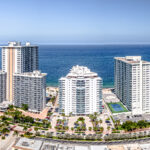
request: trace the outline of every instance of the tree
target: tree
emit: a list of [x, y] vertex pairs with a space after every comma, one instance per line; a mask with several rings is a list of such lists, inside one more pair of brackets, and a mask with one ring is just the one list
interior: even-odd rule
[[57, 97], [53, 96], [50, 101], [51, 101], [53, 105], [54, 105], [56, 98]]
[[121, 127], [127, 131], [132, 131], [136, 129], [138, 128], [136, 127], [138, 127], [136, 122], [128, 121], [127, 121], [123, 123]]
[[22, 104], [22, 109], [26, 111], [28, 110], [28, 104]]
[[92, 129], [92, 127], [89, 127], [89, 131], [93, 130]]
[[75, 128], [71, 127], [71, 131], [74, 131], [74, 129]]
[[18, 138], [18, 134], [19, 134], [17, 130], [15, 130], [13, 135], [16, 135]]
[[9, 105], [8, 108], [8, 109], [12, 111], [14, 108], [14, 106], [13, 105]]
[[99, 122], [97, 119], [95, 122], [95, 126], [96, 126], [100, 123]]
[[26, 127], [28, 126], [24, 126], [23, 131], [25, 131], [26, 132], [28, 128]]
[[115, 125], [117, 128], [120, 124], [120, 120], [116, 120]]
[[99, 119], [100, 125], [103, 121], [100, 119], [100, 121]]
[[62, 113], [62, 116], [65, 117], [65, 113]]
[[97, 140], [102, 140], [102, 134], [98, 134], [96, 137]]
[[48, 112], [47, 116], [51, 116], [53, 113], [52, 112]]
[[36, 136], [40, 136], [40, 132], [39, 131], [35, 133]]
[[47, 132], [46, 137], [48, 138], [52, 138], [53, 134], [54, 133]]
[[108, 125], [107, 130], [110, 130], [110, 126], [109, 127]]
[[70, 118], [72, 116], [72, 112], [70, 112], [69, 115]]
[[96, 112], [94, 112], [94, 116], [98, 116], [98, 113]]
[[66, 125], [65, 130], [69, 130], [69, 127], [67, 126]]
[[147, 122], [144, 120], [140, 120], [139, 122], [138, 120], [137, 126], [140, 128], [146, 128], [147, 126]]
[[85, 120], [85, 118], [84, 117], [80, 117], [79, 116], [78, 121], [80, 121], [84, 122]]
[[37, 132], [38, 130], [38, 128], [36, 127], [34, 127], [34, 131]]
[[4, 128], [1, 130], [2, 134], [5, 134], [9, 132], [10, 131], [6, 128]]

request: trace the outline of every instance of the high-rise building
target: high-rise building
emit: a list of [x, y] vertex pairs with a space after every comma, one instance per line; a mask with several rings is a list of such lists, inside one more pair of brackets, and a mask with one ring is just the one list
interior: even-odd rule
[[91, 114], [95, 112], [101, 112], [102, 110], [102, 80], [99, 76], [98, 78], [98, 74], [90, 71], [91, 70], [86, 67], [82, 66], [74, 66], [70, 71], [70, 73], [65, 77], [60, 78], [59, 81], [59, 112], [62, 113], [64, 112], [67, 116], [68, 115], [71, 113], [76, 115], [87, 114]]
[[132, 111], [133, 114], [140, 114], [150, 112], [150, 62], [145, 61], [141, 60], [141, 56], [128, 56], [124, 57], [115, 57], [115, 68], [114, 72], [115, 86], [115, 92], [118, 97], [121, 101], [128, 109], [128, 110]]
[[27, 72], [31, 72], [35, 70], [38, 70], [38, 47], [36, 46], [31, 46], [29, 42], [26, 43], [26, 45], [21, 45], [21, 43], [19, 42], [10, 42], [9, 41], [8, 46], [2, 46], [2, 70], [7, 73], [7, 82], [6, 89], [7, 87], [6, 94], [7, 95], [6, 98], [7, 100], [12, 101], [13, 99], [13, 73], [20, 73]]
[[1, 103], [6, 100], [6, 72], [0, 71], [0, 103]]
[[45, 108], [46, 102], [46, 73], [42, 73], [39, 71], [32, 71], [34, 72], [20, 73], [15, 73], [14, 76], [14, 93], [13, 97], [14, 105], [20, 107], [22, 107], [22, 104], [27, 104], [29, 108], [29, 111], [35, 112], [39, 112], [43, 110]]

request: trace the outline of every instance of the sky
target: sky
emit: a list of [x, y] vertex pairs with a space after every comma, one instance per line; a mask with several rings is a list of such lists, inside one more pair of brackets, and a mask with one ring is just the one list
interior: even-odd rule
[[150, 0], [0, 0], [0, 43], [6, 43], [9, 41], [23, 41], [21, 42], [30, 41], [33, 43], [46, 44], [123, 44], [145, 43], [148, 44], [150, 43]]

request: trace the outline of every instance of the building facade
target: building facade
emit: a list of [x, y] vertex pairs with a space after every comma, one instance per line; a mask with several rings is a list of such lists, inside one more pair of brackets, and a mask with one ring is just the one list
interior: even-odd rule
[[150, 112], [150, 62], [145, 61], [141, 60], [141, 56], [127, 56], [125, 57], [115, 57], [115, 68], [114, 72], [115, 88], [115, 92], [118, 97], [121, 101], [128, 109], [128, 110], [132, 111], [133, 114], [137, 114], [148, 113]]
[[102, 79], [99, 77], [98, 77], [97, 73], [91, 72], [87, 67], [79, 66], [74, 66], [70, 71], [70, 73], [65, 77], [60, 78], [59, 81], [59, 112], [62, 113], [64, 112], [67, 116], [68, 115], [71, 113], [77, 115], [81, 115], [92, 114], [95, 112], [99, 112], [99, 114], [102, 110]]
[[0, 71], [0, 103], [3, 103], [1, 102], [6, 101], [6, 72]]
[[27, 42], [26, 45], [21, 45], [21, 43], [19, 42], [10, 42], [9, 41], [8, 46], [2, 46], [2, 70], [7, 73], [7, 74], [6, 99], [10, 101], [14, 100], [13, 99], [13, 74], [16, 73], [31, 72], [35, 70], [38, 70], [38, 47], [36, 46], [31, 46], [30, 43]]
[[14, 93], [13, 97], [14, 105], [20, 107], [22, 107], [22, 104], [27, 104], [29, 108], [29, 111], [36, 112], [38, 113], [44, 109], [46, 104], [46, 73], [42, 73], [39, 71], [32, 71], [34, 72], [20, 73], [22, 74], [16, 73], [14, 75]]

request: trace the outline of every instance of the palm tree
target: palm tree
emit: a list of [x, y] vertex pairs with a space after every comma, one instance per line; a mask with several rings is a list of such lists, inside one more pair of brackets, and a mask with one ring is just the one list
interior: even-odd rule
[[24, 126], [23, 131], [25, 131], [26, 132], [28, 128], [26, 127], [28, 126]]
[[99, 123], [101, 124], [103, 122], [100, 118]]
[[16, 135], [18, 137], [19, 132], [16, 130], [15, 130], [13, 135]]
[[107, 130], [110, 130], [110, 126], [109, 127], [108, 125]]
[[95, 125], [98, 125], [99, 123], [99, 121], [97, 119], [95, 122]]
[[40, 132], [36, 132], [35, 136], [36, 134], [36, 136], [40, 136]]
[[36, 127], [34, 127], [34, 131], [37, 132], [38, 130], [38, 128]]
[[92, 129], [92, 127], [89, 127], [89, 131], [93, 130]]
[[120, 120], [116, 120], [116, 126], [119, 126], [120, 124]]
[[97, 112], [96, 112], [94, 112], [94, 116], [96, 116], [97, 118], [98, 114]]
[[36, 118], [37, 123], [39, 120], [39, 118]]
[[9, 132], [10, 131], [6, 128], [4, 128], [1, 130], [2, 134], [5, 134]]
[[70, 118], [72, 116], [72, 112], [70, 112], [69, 114]]
[[74, 128], [72, 126], [71, 129], [72, 133], [74, 130]]
[[47, 132], [46, 137], [48, 138], [52, 138], [53, 134], [54, 133]]

